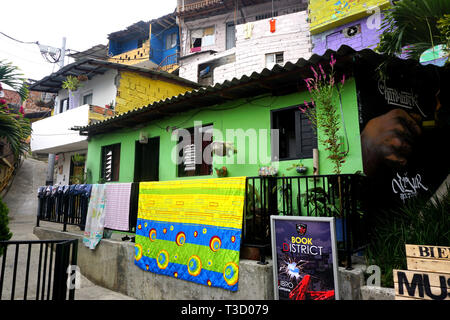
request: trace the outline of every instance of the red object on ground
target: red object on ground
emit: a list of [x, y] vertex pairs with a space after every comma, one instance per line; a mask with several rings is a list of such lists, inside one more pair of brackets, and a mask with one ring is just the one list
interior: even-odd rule
[[311, 291], [307, 290], [309, 286], [310, 280], [311, 279], [309, 275], [305, 275], [302, 280], [298, 284], [289, 294], [289, 298], [292, 300], [305, 300], [309, 298], [308, 300], [330, 300], [334, 298], [334, 290], [322, 291]]

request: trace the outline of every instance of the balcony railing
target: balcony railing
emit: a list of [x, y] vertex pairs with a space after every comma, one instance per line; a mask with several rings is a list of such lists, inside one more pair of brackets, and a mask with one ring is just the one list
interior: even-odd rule
[[[246, 184], [246, 195], [243, 224], [243, 246], [261, 248], [261, 260], [266, 255], [270, 255], [271, 236], [270, 231], [270, 215], [299, 216], [336, 217], [336, 230], [340, 262], [351, 268], [351, 256], [362, 249], [367, 244], [368, 240], [365, 218], [362, 210], [361, 193], [362, 176], [356, 175], [319, 175], [317, 176], [266, 177], [248, 177]], [[37, 219], [37, 227], [40, 220], [61, 223], [65, 232], [67, 225], [74, 225], [84, 229], [86, 219], [89, 197], [86, 188], [79, 185], [54, 188], [50, 186], [40, 188], [38, 193], [39, 201]], [[133, 183], [130, 202], [129, 232], [135, 232], [137, 213], [139, 183]]]
[[177, 65], [178, 67], [179, 56], [179, 52], [177, 51], [176, 53], [166, 56], [158, 66], [157, 70], [160, 71], [164, 71], [169, 72], [172, 70], [176, 69]]
[[221, 3], [224, 1], [222, 0], [205, 0], [201, 1], [197, 1], [193, 3], [188, 4], [184, 4], [184, 6], [179, 6], [178, 9], [179, 12], [195, 10], [201, 9], [201, 8], [214, 4]]

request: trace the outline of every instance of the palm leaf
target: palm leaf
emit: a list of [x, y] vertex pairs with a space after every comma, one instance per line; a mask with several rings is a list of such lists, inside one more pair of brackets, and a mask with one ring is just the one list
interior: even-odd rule
[[[437, 26], [438, 19], [443, 18], [444, 14], [450, 14], [450, 1], [446, 0], [404, 0], [397, 3], [395, 7], [387, 12], [383, 20], [382, 27], [384, 30], [377, 48], [379, 52], [393, 56], [403, 54], [408, 58], [419, 59], [421, 54], [426, 50], [438, 44], [442, 43], [442, 35]], [[408, 52], [404, 52], [404, 47], [408, 47]]]
[[28, 96], [28, 88], [26, 84], [26, 80], [23, 76], [19, 71], [18, 67], [15, 66], [10, 63], [0, 59], [0, 83], [3, 83], [9, 86], [14, 90], [17, 91], [20, 96], [22, 101], [26, 100]]

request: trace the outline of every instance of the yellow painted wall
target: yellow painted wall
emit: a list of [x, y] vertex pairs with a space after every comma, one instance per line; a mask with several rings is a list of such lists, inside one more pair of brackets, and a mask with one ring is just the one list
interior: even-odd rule
[[133, 65], [147, 61], [150, 57], [150, 41], [146, 40], [143, 44], [141, 48], [139, 48], [122, 53], [123, 54], [116, 55], [108, 59], [109, 62], [118, 63], [129, 65]]
[[117, 93], [115, 109], [116, 115], [133, 109], [142, 107], [157, 101], [172, 97], [192, 90], [191, 87], [179, 85], [161, 80], [147, 78], [137, 73], [125, 71], [120, 73], [120, 82]]
[[378, 7], [382, 10], [390, 6], [390, 0], [310, 0], [309, 8], [310, 30], [311, 34], [316, 34], [324, 31], [370, 15], [375, 12], [372, 10], [368, 12], [368, 9], [374, 7]]

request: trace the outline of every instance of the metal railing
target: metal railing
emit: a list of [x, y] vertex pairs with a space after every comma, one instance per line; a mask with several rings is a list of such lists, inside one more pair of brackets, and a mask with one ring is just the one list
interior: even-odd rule
[[[38, 192], [38, 205], [36, 226], [40, 227], [40, 221], [44, 221], [62, 224], [64, 233], [67, 229], [67, 225], [79, 226], [80, 230], [84, 230], [85, 226], [90, 196], [91, 185], [85, 184], [83, 185], [51, 186], [39, 187]], [[135, 232], [137, 217], [139, 183], [132, 183], [131, 190], [130, 207], [129, 224], [129, 228], [128, 232]]]
[[193, 10], [197, 10], [210, 5], [224, 2], [221, 0], [205, 0], [201, 1], [197, 1], [189, 4], [184, 4], [183, 6], [179, 6], [178, 9], [179, 12], [189, 11]]
[[[270, 215], [336, 217], [336, 230], [340, 260], [346, 260], [346, 265], [351, 268], [351, 256], [362, 249], [368, 242], [367, 224], [363, 211], [361, 197], [361, 190], [362, 176], [353, 174], [336, 175], [299, 176], [281, 177], [247, 177], [246, 188], [246, 198], [244, 211], [242, 244], [249, 247], [258, 247], [261, 251], [261, 260], [266, 255], [270, 255]], [[67, 231], [67, 225], [78, 225], [83, 231], [85, 224], [89, 199], [88, 194], [79, 191], [74, 187], [73, 192], [53, 191], [47, 187], [39, 192], [39, 202], [37, 220], [37, 227], [40, 220], [54, 222], [63, 224], [63, 231]], [[135, 232], [138, 210], [139, 183], [132, 183], [128, 232]]]
[[38, 204], [37, 221], [36, 226], [39, 226], [39, 220], [59, 223], [63, 223], [63, 231], [67, 231], [67, 225], [74, 225], [79, 226], [81, 230], [84, 230], [90, 194], [91, 185], [68, 185], [64, 186], [53, 186], [39, 187], [38, 192]]
[[75, 286], [68, 287], [67, 283], [69, 267], [77, 264], [77, 251], [78, 240], [48, 240], [26, 241], [0, 241], [0, 259], [1, 263], [0, 272], [0, 300], [11, 300], [20, 299], [27, 300], [31, 299], [40, 300], [74, 300], [75, 294]]
[[168, 72], [168, 71], [176, 66], [179, 60], [179, 52], [177, 51], [176, 53], [166, 56], [158, 66], [157, 70], [160, 71], [164, 71]]
[[336, 231], [340, 260], [345, 262], [348, 268], [351, 268], [351, 256], [362, 249], [368, 243], [366, 228], [367, 224], [364, 218], [360, 192], [362, 180], [360, 175], [328, 175], [306, 176], [276, 177], [247, 177], [245, 214], [243, 232], [243, 245], [252, 246], [267, 250], [271, 246], [270, 235], [270, 215], [301, 216], [336, 217]]

